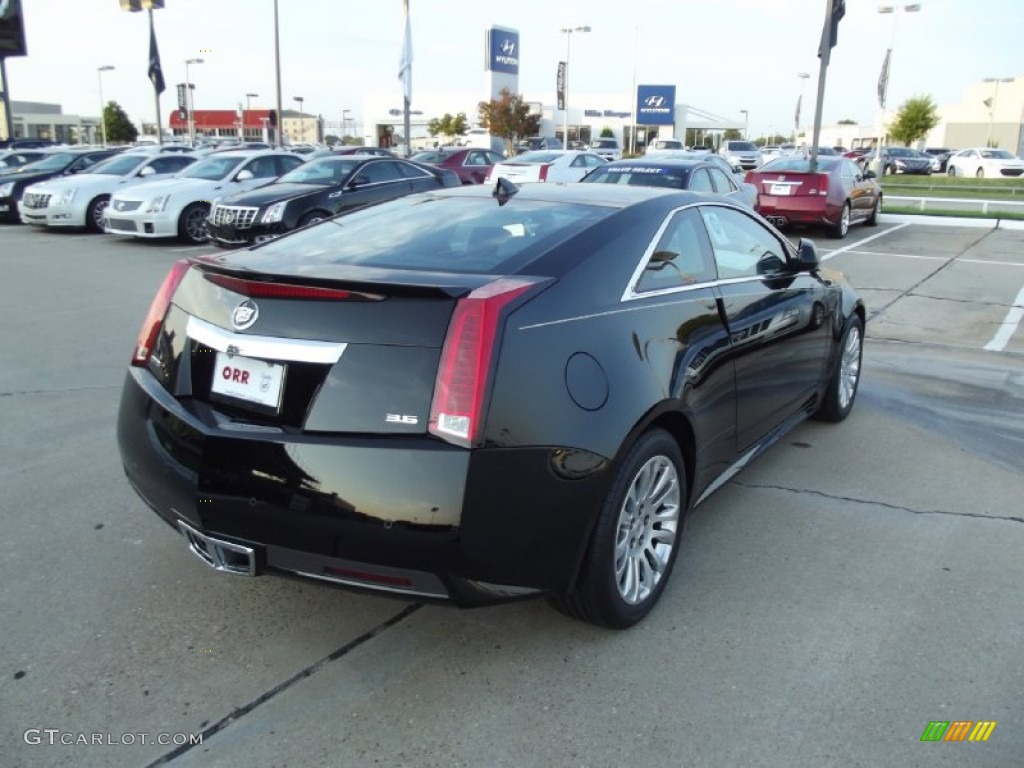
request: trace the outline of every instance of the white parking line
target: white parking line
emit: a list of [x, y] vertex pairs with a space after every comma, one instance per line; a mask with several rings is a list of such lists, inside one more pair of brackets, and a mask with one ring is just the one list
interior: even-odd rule
[[821, 257], [820, 261], [825, 261], [843, 253], [856, 249], [862, 245], [902, 229], [910, 225], [909, 222], [906, 222], [884, 231], [837, 249]]
[[178, 248], [174, 248], [168, 249], [172, 252], [179, 253], [184, 252], [188, 252], [200, 250], [208, 251], [216, 246], [208, 245], [201, 245], [199, 246], [184, 247]]
[[1003, 266], [1024, 267], [1024, 263], [1010, 262], [990, 260], [980, 259], [957, 259], [957, 263], [966, 263], [985, 264]]
[[910, 254], [896, 254], [853, 249], [846, 252], [860, 255], [881, 256], [886, 257], [915, 259], [936, 260], [948, 260], [953, 257]]
[[1002, 351], [1015, 333], [1024, 317], [1024, 287], [1022, 287], [1009, 311], [991, 341], [987, 343], [983, 349], [987, 351]]

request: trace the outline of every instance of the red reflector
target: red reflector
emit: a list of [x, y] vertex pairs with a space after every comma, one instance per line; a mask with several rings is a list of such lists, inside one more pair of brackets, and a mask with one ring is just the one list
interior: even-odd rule
[[479, 436], [488, 377], [491, 366], [501, 314], [504, 307], [534, 285], [535, 281], [507, 277], [481, 287], [458, 301], [452, 316], [442, 350], [429, 419], [429, 431], [450, 442], [470, 448]]
[[550, 163], [548, 164], [544, 164], [540, 166], [539, 175], [539, 181], [546, 181], [548, 173], [550, 167]]
[[192, 264], [190, 260], [179, 260], [173, 264], [153, 300], [139, 333], [131, 364], [138, 366], [143, 366], [147, 364], [151, 355], [153, 346], [174, 293]]
[[413, 587], [413, 582], [410, 578], [374, 573], [332, 566], [324, 566], [324, 572], [328, 574], [368, 582], [372, 582], [399, 587]]
[[251, 280], [206, 272], [204, 276], [211, 282], [234, 292], [254, 298], [295, 298], [312, 300], [378, 300], [384, 297], [338, 289]]

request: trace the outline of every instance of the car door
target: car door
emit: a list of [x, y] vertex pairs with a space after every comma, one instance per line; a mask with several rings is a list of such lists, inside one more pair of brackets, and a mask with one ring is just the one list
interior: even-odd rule
[[805, 406], [815, 394], [824, 375], [828, 338], [826, 289], [819, 276], [795, 270], [789, 248], [753, 214], [725, 205], [704, 205], [700, 210], [712, 247], [718, 278], [717, 289], [730, 337], [730, 347], [735, 367], [736, 413], [736, 450], [743, 452]]
[[[249, 190], [269, 183], [279, 175], [275, 156], [264, 156], [251, 159], [235, 174], [233, 184], [230, 193]], [[252, 173], [252, 178], [239, 180], [238, 176], [246, 170]]]
[[152, 174], [142, 175], [142, 169], [136, 172], [134, 182], [145, 181], [164, 178], [171, 176], [187, 167], [193, 162], [193, 158], [167, 154], [155, 158], [144, 166], [144, 168], [152, 168], [154, 172]]
[[358, 168], [346, 184], [341, 194], [333, 199], [337, 206], [337, 212], [345, 211], [394, 198], [412, 192], [412, 182], [405, 175], [398, 161], [392, 160], [373, 160]]
[[851, 219], [856, 221], [866, 218], [871, 214], [877, 199], [878, 187], [872, 180], [864, 178], [863, 172], [851, 161], [845, 158], [841, 161], [839, 170], [846, 195], [851, 202]]
[[735, 461], [735, 437], [736, 417], [734, 365], [730, 358], [730, 338], [719, 305], [715, 283], [717, 275], [710, 244], [697, 207], [690, 206], [676, 211], [667, 218], [649, 246], [623, 298], [629, 307], [633, 333], [633, 344], [646, 370], [653, 373], [656, 391], [678, 403], [695, 432], [695, 443], [701, 447], [697, 477], [693, 478], [694, 498]]
[[482, 183], [491, 169], [492, 163], [488, 157], [489, 153], [484, 150], [472, 150], [466, 154], [463, 163], [463, 172], [459, 176], [465, 181], [470, 181], [473, 183]]
[[438, 176], [407, 162], [396, 161], [403, 175], [410, 182], [410, 191], [415, 192], [430, 191], [443, 186]]

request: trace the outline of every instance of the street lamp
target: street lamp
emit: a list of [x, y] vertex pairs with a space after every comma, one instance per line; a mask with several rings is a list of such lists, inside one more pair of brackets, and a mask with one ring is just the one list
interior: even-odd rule
[[744, 126], [743, 139], [748, 141], [749, 115], [748, 110], [739, 110], [744, 116]]
[[998, 101], [999, 85], [1004, 82], [1014, 82], [1015, 78], [984, 78], [982, 82], [989, 83], [995, 83], [994, 96], [984, 100], [985, 105], [989, 108], [989, 114], [990, 116], [986, 146], [991, 147], [992, 143], [993, 123]]
[[592, 30], [590, 26], [578, 26], [572, 27], [561, 28], [560, 32], [566, 34], [566, 53], [565, 70], [563, 82], [564, 101], [563, 148], [568, 150], [569, 100], [569, 74], [571, 43], [571, 37], [574, 32], [588, 33]]
[[300, 96], [298, 97], [293, 97], [294, 101], [298, 102], [300, 114], [300, 141], [304, 143], [305, 142], [304, 117], [304, 111], [303, 107], [304, 101], [304, 97]]
[[801, 72], [796, 74], [800, 82], [800, 92], [794, 123], [794, 146], [797, 142], [799, 133], [800, 133], [800, 112], [802, 108], [802, 99], [805, 92], [806, 81], [810, 78], [810, 74], [805, 72]]
[[921, 11], [921, 3], [909, 3], [901, 5], [880, 5], [877, 9], [878, 13], [884, 15], [892, 15], [892, 19], [890, 43], [886, 54], [887, 64], [883, 77], [879, 94], [882, 113], [882, 126], [879, 132], [879, 143], [876, 164], [880, 170], [884, 167], [881, 160], [881, 148], [884, 144], [887, 137], [884, 131], [885, 109], [891, 76], [893, 53], [895, 41], [898, 15], [900, 8], [906, 13], [915, 13]]
[[185, 59], [186, 79], [186, 93], [188, 116], [188, 123], [190, 146], [195, 147], [195, 137], [194, 102], [192, 92], [193, 87], [190, 80], [189, 66], [193, 64], [203, 64], [205, 59], [199, 58]]
[[252, 93], [246, 93], [246, 109], [248, 112], [251, 108], [251, 98], [258, 98], [260, 94]]
[[349, 137], [348, 128], [348, 123], [349, 119], [348, 115], [352, 112], [350, 109], [343, 109], [343, 133], [345, 137]]
[[105, 106], [102, 89], [102, 73], [106, 71], [111, 71], [116, 68], [111, 65], [105, 65], [97, 68], [99, 89], [99, 95], [101, 108], [100, 113], [100, 120], [102, 140], [103, 147], [106, 148], [107, 144], [107, 135], [105, 121]]

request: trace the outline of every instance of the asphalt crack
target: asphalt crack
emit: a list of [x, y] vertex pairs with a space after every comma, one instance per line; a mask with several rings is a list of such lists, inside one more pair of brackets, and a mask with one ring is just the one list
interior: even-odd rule
[[229, 725], [271, 699], [290, 688], [302, 680], [311, 676], [328, 664], [349, 653], [408, 617], [424, 606], [420, 602], [408, 606], [397, 614], [382, 622], [323, 658], [313, 663], [250, 702], [237, 708], [201, 732], [202, 742], [198, 744], [186, 743], [148, 764], [146, 768], [165, 765], [174, 759], [203, 744], [210, 737], [225, 729]]
[[808, 495], [869, 506], [873, 506], [920, 515], [936, 515], [982, 519], [987, 520], [999, 520], [1024, 524], [1024, 517], [1012, 516], [988, 515], [972, 512], [957, 512], [936, 509], [928, 510], [916, 509], [883, 501], [863, 499], [827, 493], [809, 489], [801, 489], [778, 485], [750, 483], [734, 480], [732, 484], [751, 489], [777, 490], [800, 495]]

